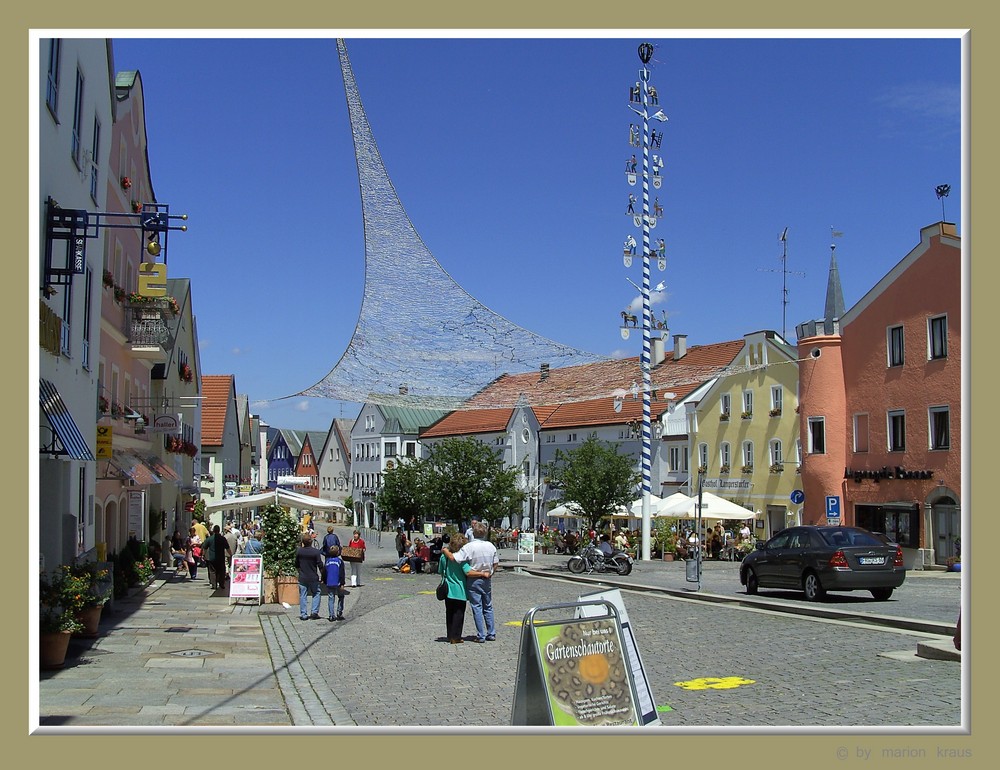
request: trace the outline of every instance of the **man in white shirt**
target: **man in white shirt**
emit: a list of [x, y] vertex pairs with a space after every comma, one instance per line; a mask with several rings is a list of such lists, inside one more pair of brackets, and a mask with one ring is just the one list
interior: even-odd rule
[[[490, 575], [494, 573], [499, 562], [499, 555], [496, 548], [487, 538], [487, 526], [478, 520], [473, 520], [472, 527], [474, 538], [453, 555], [447, 545], [442, 552], [449, 559], [460, 562], [468, 562], [474, 571], [482, 572]], [[477, 631], [477, 642], [495, 641], [495, 628], [492, 596], [491, 577], [467, 578], [466, 588]]]

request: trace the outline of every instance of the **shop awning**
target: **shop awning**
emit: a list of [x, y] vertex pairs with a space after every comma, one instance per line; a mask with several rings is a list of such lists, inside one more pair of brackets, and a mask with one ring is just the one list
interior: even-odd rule
[[122, 473], [139, 485], [146, 485], [163, 483], [161, 479], [154, 470], [139, 457], [134, 454], [120, 450], [113, 450], [113, 459], [109, 462]]
[[95, 458], [54, 384], [40, 377], [40, 406], [53, 432], [53, 439], [50, 444], [41, 448], [43, 454], [67, 455], [73, 459], [94, 461]]
[[144, 455], [140, 458], [164, 481], [170, 481], [172, 482], [180, 480], [180, 476], [160, 458], [154, 455]]

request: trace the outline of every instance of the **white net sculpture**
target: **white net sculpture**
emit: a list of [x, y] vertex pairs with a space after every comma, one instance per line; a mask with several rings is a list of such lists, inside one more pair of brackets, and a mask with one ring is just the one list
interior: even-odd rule
[[606, 358], [554, 342], [522, 328], [475, 300], [443, 269], [420, 238], [402, 206], [385, 169], [362, 104], [343, 40], [337, 41], [359, 173], [364, 225], [366, 270], [363, 301], [354, 334], [341, 358], [323, 380], [297, 394], [360, 402], [395, 403], [405, 390], [407, 405], [431, 408], [455, 409], [499, 375], [537, 370], [543, 362], [554, 368], [606, 360]]

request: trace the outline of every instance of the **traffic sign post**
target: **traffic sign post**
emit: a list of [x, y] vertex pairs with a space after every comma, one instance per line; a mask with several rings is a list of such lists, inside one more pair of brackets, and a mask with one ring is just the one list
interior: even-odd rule
[[829, 495], [825, 497], [826, 509], [826, 516], [828, 525], [839, 523], [841, 514], [840, 496]]

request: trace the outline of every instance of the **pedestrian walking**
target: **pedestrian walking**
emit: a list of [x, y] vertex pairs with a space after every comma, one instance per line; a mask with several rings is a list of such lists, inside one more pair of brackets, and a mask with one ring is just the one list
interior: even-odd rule
[[446, 559], [469, 564], [473, 567], [468, 576], [466, 589], [469, 603], [472, 609], [477, 632], [476, 642], [495, 641], [495, 626], [492, 599], [492, 576], [499, 562], [499, 555], [496, 548], [487, 538], [487, 526], [480, 521], [474, 520], [473, 531], [475, 538], [455, 551], [450, 545], [443, 549], [443, 555]]
[[321, 599], [319, 586], [322, 575], [322, 559], [320, 551], [312, 545], [312, 536], [304, 532], [301, 537], [301, 545], [296, 551], [296, 564], [298, 571], [300, 620], [319, 619], [319, 610]]
[[321, 552], [324, 557], [328, 557], [332, 547], [336, 546], [339, 554], [341, 546], [341, 542], [335, 532], [333, 525], [328, 525], [326, 534], [322, 542]]
[[200, 537], [197, 533], [196, 527], [192, 525], [189, 530], [189, 535], [185, 543], [186, 557], [189, 575], [192, 580], [197, 579], [197, 573], [198, 567], [203, 565], [202, 542]]
[[362, 586], [361, 566], [364, 561], [366, 545], [364, 540], [357, 529], [354, 529], [352, 539], [348, 542], [348, 547], [360, 550], [360, 558], [350, 560], [351, 568], [351, 586]]
[[402, 526], [398, 526], [395, 538], [395, 545], [398, 559], [402, 559], [410, 545], [409, 541], [404, 532]]
[[328, 621], [344, 620], [344, 598], [346, 594], [345, 581], [345, 565], [340, 555], [341, 549], [339, 544], [329, 547], [324, 566], [325, 584], [328, 597]]
[[205, 545], [206, 557], [208, 565], [210, 586], [213, 590], [217, 588], [225, 588], [227, 584], [227, 568], [228, 558], [231, 554], [228, 541], [221, 533], [220, 525], [215, 525]]

